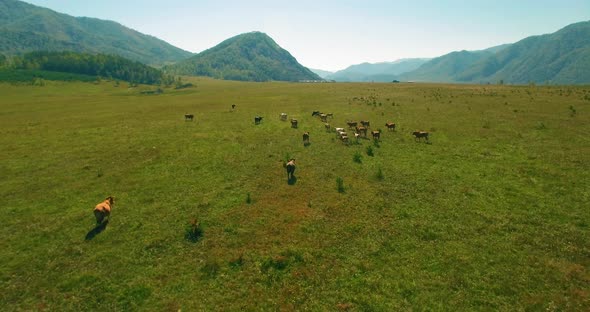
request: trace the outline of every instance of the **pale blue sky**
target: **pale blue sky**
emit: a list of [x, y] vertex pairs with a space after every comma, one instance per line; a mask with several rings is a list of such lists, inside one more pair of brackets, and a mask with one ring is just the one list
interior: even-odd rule
[[434, 57], [458, 50], [478, 50], [501, 44], [515, 42], [528, 36], [554, 32], [572, 23], [590, 20], [590, 0], [505, 0], [471, 1], [450, 0], [446, 1], [424, 0], [404, 1], [388, 0], [326, 0], [241, 0], [94, 0], [25, 0], [30, 3], [75, 16], [86, 16], [112, 20], [144, 33], [155, 36], [183, 49], [193, 52], [200, 52], [238, 34], [253, 31], [261, 31], [267, 33], [281, 46], [289, 51], [303, 65], [312, 68], [331, 70], [342, 69], [350, 65], [365, 62], [393, 61], [400, 58], [419, 57]]

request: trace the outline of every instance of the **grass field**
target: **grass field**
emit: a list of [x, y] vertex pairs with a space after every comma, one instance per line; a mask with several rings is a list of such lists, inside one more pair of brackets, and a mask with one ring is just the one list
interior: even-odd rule
[[[96, 311], [139, 310], [170, 311], [224, 310], [487, 311], [590, 311], [590, 87], [489, 86], [471, 85], [243, 83], [200, 79], [192, 81], [197, 87], [146, 96], [122, 83], [47, 82], [42, 86], [0, 84], [0, 171], [1, 219], [0, 236], [0, 310]], [[334, 113], [333, 126], [344, 127], [346, 120], [370, 119], [373, 129], [383, 129], [380, 144], [367, 139], [345, 147], [311, 112], [315, 110]], [[95, 224], [92, 208], [110, 194], [116, 198], [112, 216], [105, 230], [86, 240]], [[199, 220], [203, 235], [194, 243], [184, 238], [191, 218]], [[296, 181], [289, 184], [282, 162], [291, 157], [297, 159]], [[429, 130], [431, 144], [416, 142], [410, 133], [415, 130]], [[278, 119], [281, 111], [299, 119], [299, 130]], [[310, 131], [311, 145], [303, 147], [302, 131]], [[385, 121], [397, 122], [397, 132], [386, 131]], [[261, 125], [253, 125], [256, 114], [265, 117]], [[194, 113], [195, 121], [184, 121], [184, 113]], [[341, 178], [343, 187], [339, 192], [336, 179]]]

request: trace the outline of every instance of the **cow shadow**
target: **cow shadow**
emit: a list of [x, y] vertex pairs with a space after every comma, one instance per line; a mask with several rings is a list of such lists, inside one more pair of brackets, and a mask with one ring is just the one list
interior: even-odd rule
[[95, 236], [99, 234], [106, 229], [107, 226], [109, 222], [109, 220], [107, 220], [98, 225], [87, 233], [85, 237], [85, 240], [92, 240]]
[[297, 181], [297, 177], [293, 175], [289, 178], [288, 179], [288, 185], [295, 185]]

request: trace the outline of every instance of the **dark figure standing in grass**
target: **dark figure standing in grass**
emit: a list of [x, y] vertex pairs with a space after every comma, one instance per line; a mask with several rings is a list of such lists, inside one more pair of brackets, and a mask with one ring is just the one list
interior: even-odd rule
[[295, 164], [295, 159], [290, 159], [286, 164], [285, 166], [287, 171], [288, 179], [288, 180], [292, 180], [294, 177], [294, 172], [296, 167]]

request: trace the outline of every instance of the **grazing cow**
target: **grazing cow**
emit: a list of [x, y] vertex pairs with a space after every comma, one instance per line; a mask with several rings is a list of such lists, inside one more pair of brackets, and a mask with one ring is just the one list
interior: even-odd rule
[[232, 106], [232, 110], [234, 110], [236, 106], [235, 104], [232, 104], [231, 108]]
[[288, 180], [289, 180], [293, 179], [294, 175], [295, 167], [296, 169], [295, 163], [295, 159], [290, 159], [285, 165], [286, 171], [287, 169]]
[[280, 120], [285, 121], [287, 120], [287, 114], [285, 113], [281, 113], [280, 116]]
[[368, 136], [367, 135], [367, 128], [363, 126], [356, 126], [356, 132], [360, 133], [358, 134], [363, 134], [364, 137]]
[[358, 123], [356, 122], [348, 121], [346, 122], [350, 129], [354, 128], [356, 127]]
[[347, 133], [344, 131], [338, 131], [337, 133], [338, 137], [347, 136]]
[[[355, 139], [357, 142], [358, 143], [360, 137], [360, 133], [356, 132], [354, 133]], [[366, 134], [365, 135], [366, 137]]]
[[370, 126], [370, 122], [368, 121], [362, 120], [364, 121], [360, 121], [361, 125], [367, 128], [371, 127]]
[[384, 125], [389, 129], [387, 130], [394, 131], [395, 131], [396, 124], [394, 123], [388, 122]]
[[347, 135], [343, 135], [340, 137], [341, 141], [345, 144], [348, 144], [349, 143], [349, 139]]
[[291, 119], [291, 127], [294, 128], [298, 128], [298, 121], [295, 119]]
[[319, 111], [313, 111], [312, 114], [312, 116], [318, 116], [322, 113]]
[[326, 114], [328, 118], [333, 118], [333, 113], [328, 113]]
[[328, 133], [331, 129], [331, 127], [329, 123], [325, 123], [324, 125], [327, 132], [328, 130]]
[[261, 120], [262, 122], [263, 117], [259, 116], [255, 116], [255, 123], [256, 125], [260, 124]]
[[373, 139], [376, 140], [380, 140], [380, 131], [376, 130], [371, 132], [372, 134]]
[[327, 123], [327, 115], [325, 114], [320, 114], [320, 120], [325, 123], [326, 121]]
[[96, 205], [93, 212], [95, 216], [97, 225], [103, 224], [102, 223], [105, 218], [109, 218], [110, 220], [110, 215], [111, 209], [114, 203], [114, 199], [111, 195], [102, 202]]
[[192, 114], [185, 114], [185, 121], [189, 121], [187, 120], [193, 121], [194, 115]]
[[303, 137], [303, 141], [304, 145], [306, 145], [310, 144], [309, 132], [304, 132]]
[[344, 128], [335, 128], [335, 131], [338, 132], [344, 132]]
[[412, 133], [415, 137], [415, 141], [416, 139], [421, 140], [421, 138], [425, 138], [425, 141], [429, 141], [428, 140], [429, 133], [424, 131], [415, 131]]

